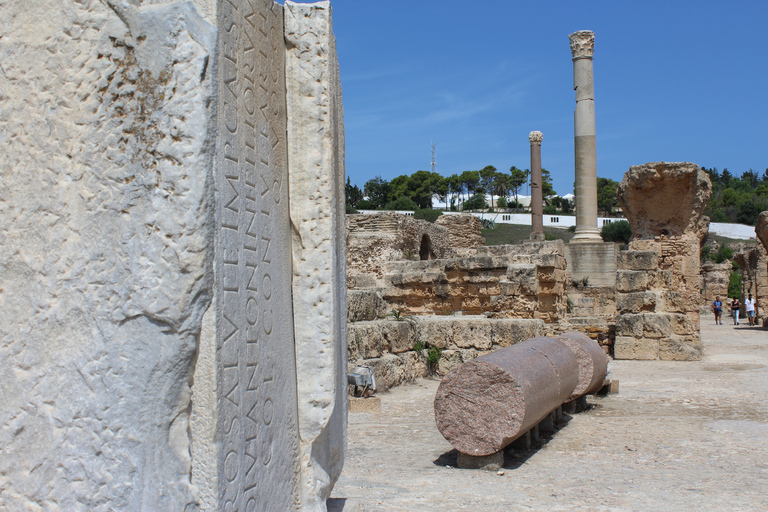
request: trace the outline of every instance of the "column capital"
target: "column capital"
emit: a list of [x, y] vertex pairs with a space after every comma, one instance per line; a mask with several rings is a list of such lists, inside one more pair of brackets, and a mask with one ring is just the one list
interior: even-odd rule
[[573, 33], [569, 35], [570, 45], [572, 53], [572, 58], [573, 60], [586, 58], [591, 59], [593, 58], [594, 48], [594, 31], [582, 30]]
[[543, 139], [543, 135], [542, 132], [538, 131], [531, 131], [529, 134], [529, 140], [530, 144], [534, 144], [541, 145]]

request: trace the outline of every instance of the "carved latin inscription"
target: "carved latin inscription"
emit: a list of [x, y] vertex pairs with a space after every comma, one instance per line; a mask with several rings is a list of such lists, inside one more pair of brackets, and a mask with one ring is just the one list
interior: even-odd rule
[[222, 511], [291, 510], [296, 509], [298, 460], [295, 363], [291, 301], [291, 261], [287, 197], [286, 128], [282, 22], [282, 7], [270, 0], [222, 1], [219, 19], [219, 132], [216, 176], [217, 228], [216, 250], [217, 358], [219, 469], [219, 500]]

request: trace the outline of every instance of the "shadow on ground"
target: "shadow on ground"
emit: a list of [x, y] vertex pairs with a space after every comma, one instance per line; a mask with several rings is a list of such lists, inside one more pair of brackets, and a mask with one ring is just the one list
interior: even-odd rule
[[[504, 449], [504, 464], [503, 468], [513, 470], [518, 468], [540, 451], [557, 433], [560, 430], [568, 425], [572, 418], [570, 414], [563, 414], [563, 419], [561, 422], [554, 424], [554, 430], [548, 431], [539, 431], [537, 434], [534, 429], [525, 434]], [[455, 448], [439, 456], [433, 463], [438, 466], [448, 466], [458, 468], [458, 452]], [[588, 404], [585, 411], [598, 406], [594, 404]]]

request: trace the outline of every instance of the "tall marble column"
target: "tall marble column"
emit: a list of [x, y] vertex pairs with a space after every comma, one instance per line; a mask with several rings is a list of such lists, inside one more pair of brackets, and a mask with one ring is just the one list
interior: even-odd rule
[[542, 132], [537, 131], [533, 131], [529, 133], [530, 151], [531, 187], [531, 201], [532, 229], [530, 237], [531, 240], [544, 240], [545, 236], [543, 230], [543, 205], [542, 182], [541, 157], [541, 145], [543, 138]]
[[576, 107], [574, 115], [575, 155], [576, 232], [571, 242], [601, 242], [597, 221], [597, 196], [596, 151], [593, 70], [594, 35], [593, 31], [578, 31], [569, 35], [574, 69], [574, 89], [576, 93]]

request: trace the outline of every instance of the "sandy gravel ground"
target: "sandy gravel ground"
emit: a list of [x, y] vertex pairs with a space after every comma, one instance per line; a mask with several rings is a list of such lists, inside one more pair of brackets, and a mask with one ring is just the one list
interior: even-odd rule
[[620, 394], [590, 398], [591, 410], [577, 414], [539, 449], [509, 457], [503, 475], [483, 470], [462, 470], [445, 463], [452, 448], [434, 426], [433, 399], [439, 382], [427, 379], [382, 394], [382, 414], [352, 413], [349, 419], [349, 446], [344, 471], [329, 501], [330, 512], [397, 511], [702, 511], [768, 511], [768, 330], [730, 325], [716, 326], [706, 317], [701, 328], [706, 354], [701, 362], [652, 362], [612, 361], [612, 378], [620, 380]]

